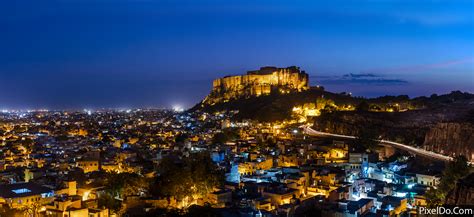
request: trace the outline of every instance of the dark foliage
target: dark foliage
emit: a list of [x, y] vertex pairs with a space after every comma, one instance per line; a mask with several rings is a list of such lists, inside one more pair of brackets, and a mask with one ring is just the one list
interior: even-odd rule
[[219, 171], [216, 165], [211, 161], [209, 153], [205, 152], [192, 154], [188, 157], [183, 159], [179, 159], [169, 156], [163, 159], [158, 169], [158, 175], [151, 189], [152, 195], [163, 198], [168, 198], [173, 197], [179, 200], [186, 198], [190, 198], [196, 195], [201, 196], [207, 195], [208, 193], [212, 192], [214, 187], [219, 187], [223, 184], [224, 176], [221, 171]]

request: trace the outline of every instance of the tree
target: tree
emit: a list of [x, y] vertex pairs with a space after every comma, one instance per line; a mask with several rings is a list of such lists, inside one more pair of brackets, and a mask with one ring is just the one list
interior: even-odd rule
[[378, 144], [378, 132], [374, 129], [370, 127], [363, 127], [359, 129], [358, 134], [355, 139], [354, 142], [355, 147], [361, 151], [367, 151], [365, 150], [374, 151]]
[[273, 137], [267, 136], [269, 137], [263, 137], [265, 138], [259, 137], [257, 139], [257, 147], [259, 150], [263, 150], [268, 148], [275, 147], [277, 144], [277, 142], [275, 138]]
[[146, 178], [134, 173], [107, 173], [106, 180], [106, 189], [111, 195], [115, 197], [124, 198], [128, 196], [136, 195], [147, 192], [149, 188], [148, 182]]
[[383, 109], [381, 107], [375, 104], [371, 104], [370, 106], [370, 110], [373, 111], [380, 111]]
[[148, 180], [144, 177], [134, 173], [117, 173], [113, 172], [111, 173], [101, 174], [102, 179], [105, 187], [105, 194], [100, 194], [98, 200], [99, 206], [108, 208], [116, 212], [120, 212], [122, 207], [119, 199], [123, 199], [129, 196], [138, 195], [143, 192], [143, 193], [147, 193], [149, 190], [149, 184]]
[[115, 199], [113, 196], [108, 193], [104, 193], [106, 194], [101, 194], [98, 198], [98, 203], [99, 207], [103, 207], [107, 208], [116, 212], [121, 209], [121, 203], [120, 201]]
[[332, 99], [321, 97], [320, 97], [316, 99], [316, 109], [321, 110], [325, 109], [329, 110], [333, 110], [333, 108], [337, 107], [335, 106], [335, 102]]
[[221, 132], [214, 134], [213, 138], [212, 139], [212, 143], [215, 144], [222, 144], [226, 143], [229, 139], [225, 133]]
[[200, 206], [194, 205], [190, 206], [187, 213], [186, 212], [185, 216], [190, 217], [204, 217], [202, 216], [209, 217], [217, 217], [221, 216], [208, 204], [203, 205], [205, 206]]
[[173, 156], [164, 157], [158, 168], [158, 174], [152, 189], [152, 193], [156, 196], [168, 198], [174, 197], [174, 198], [182, 203], [186, 207], [189, 200], [195, 200], [199, 198], [202, 198], [213, 191], [215, 187], [221, 186], [224, 180], [223, 174], [219, 171], [217, 167], [211, 160], [209, 153], [205, 152], [200, 153], [195, 153], [184, 159], [179, 159]]
[[432, 188], [427, 192], [426, 196], [428, 203], [428, 205], [433, 207], [438, 206], [443, 204], [448, 193], [453, 190], [457, 181], [458, 180], [469, 174], [469, 167], [467, 159], [465, 156], [456, 156], [453, 161], [449, 162], [444, 170], [439, 184], [436, 189]]
[[185, 133], [180, 133], [176, 136], [175, 141], [175, 143], [179, 144], [183, 144], [184, 143], [189, 139], [189, 135]]
[[239, 138], [239, 134], [235, 129], [231, 128], [226, 128], [228, 129], [223, 130], [223, 132], [216, 133], [213, 138], [212, 141], [213, 144], [223, 144], [229, 141], [231, 141]]
[[367, 102], [367, 101], [364, 100], [362, 101], [357, 105], [356, 110], [359, 111], [369, 111], [370, 106]]
[[82, 169], [78, 168], [71, 170], [68, 173], [68, 179], [70, 180], [74, 180], [76, 181], [78, 185], [85, 185], [87, 178], [87, 177], [83, 171]]

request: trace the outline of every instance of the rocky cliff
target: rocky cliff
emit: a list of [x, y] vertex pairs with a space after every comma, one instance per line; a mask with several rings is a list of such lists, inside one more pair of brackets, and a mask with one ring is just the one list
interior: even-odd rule
[[434, 126], [426, 133], [425, 138], [423, 145], [425, 147], [429, 150], [448, 155], [464, 155], [470, 160], [474, 159], [474, 125], [470, 123], [464, 122], [456, 123], [450, 122], [452, 123], [439, 123]]
[[384, 139], [386, 139], [411, 145], [418, 145], [422, 144], [424, 140], [424, 136], [429, 129], [430, 123], [427, 121], [418, 120], [420, 116], [420, 111], [411, 111], [400, 113], [370, 112], [365, 112], [353, 111], [347, 112], [341, 111], [339, 112], [333, 112], [329, 114], [324, 114], [320, 117], [317, 118], [314, 124], [314, 128], [327, 132], [339, 134], [357, 136], [361, 129], [370, 129], [374, 131]]
[[431, 123], [425, 122], [421, 123], [413, 122], [406, 122], [409, 118], [391, 116], [386, 114], [380, 115], [382, 119], [369, 117], [371, 115], [338, 114], [338, 117], [331, 117], [331, 120], [318, 120], [315, 125], [315, 128], [328, 132], [346, 135], [357, 135], [361, 127], [374, 129], [382, 138], [414, 146], [421, 146], [428, 150], [451, 156], [460, 155], [465, 155], [471, 162], [474, 158], [474, 125], [466, 122], [453, 122]]
[[262, 67], [258, 70], [250, 71], [245, 75], [229, 76], [217, 79], [213, 81], [213, 87], [211, 93], [203, 100], [203, 104], [211, 105], [217, 103], [243, 98], [246, 98], [254, 96], [267, 95], [276, 92], [281, 93], [300, 92], [309, 89], [308, 75], [304, 71], [300, 71], [299, 67], [292, 66], [287, 68], [267, 67]]

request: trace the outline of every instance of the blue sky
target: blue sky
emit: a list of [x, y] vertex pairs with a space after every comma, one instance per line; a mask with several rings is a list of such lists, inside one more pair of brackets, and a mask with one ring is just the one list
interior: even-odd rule
[[328, 91], [346, 92], [369, 97], [389, 94], [428, 95], [432, 93], [444, 93], [454, 90], [474, 92], [474, 1], [409, 0], [331, 1], [299, 0], [284, 1], [276, 0], [228, 1], [214, 0], [193, 1], [175, 0], [163, 1], [141, 0], [84, 0], [28, 1], [0, 1], [0, 108], [167, 107], [177, 104], [192, 106], [209, 92], [212, 79], [231, 74], [238, 74], [267, 65], [284, 67], [296, 64], [309, 73], [313, 84], [324, 85]]

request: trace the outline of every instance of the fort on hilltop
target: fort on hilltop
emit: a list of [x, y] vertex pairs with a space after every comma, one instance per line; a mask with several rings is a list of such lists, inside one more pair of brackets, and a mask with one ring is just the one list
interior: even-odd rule
[[214, 80], [213, 83], [213, 87], [211, 93], [203, 100], [203, 104], [211, 105], [216, 103], [225, 102], [233, 99], [246, 98], [255, 96], [266, 95], [273, 93], [279, 93], [284, 94], [294, 92], [300, 92], [309, 89], [308, 74], [303, 71], [301, 71], [299, 67], [293, 66], [285, 68], [279, 68], [270, 66], [266, 66], [254, 71], [248, 71], [246, 75], [228, 76]]

